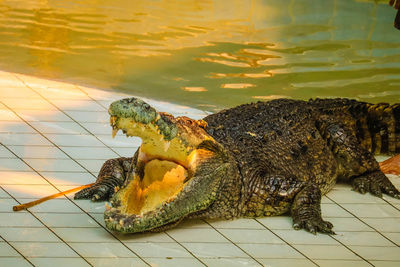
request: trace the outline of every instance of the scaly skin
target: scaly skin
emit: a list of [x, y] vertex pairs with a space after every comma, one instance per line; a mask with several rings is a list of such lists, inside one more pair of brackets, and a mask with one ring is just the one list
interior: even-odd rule
[[[141, 100], [131, 98], [115, 102], [110, 106], [111, 124], [115, 132], [121, 128], [128, 136], [133, 135], [141, 137], [143, 142], [133, 158], [114, 159], [106, 162], [95, 185], [76, 194], [76, 198], [90, 198], [94, 200], [111, 199], [112, 208], [108, 208], [104, 214], [107, 228], [124, 233], [164, 230], [175, 225], [185, 218], [226, 218], [270, 216], [291, 213], [294, 228], [312, 232], [333, 233], [332, 224], [322, 219], [320, 206], [321, 196], [330, 190], [338, 180], [347, 181], [360, 193], [369, 192], [379, 197], [384, 193], [399, 199], [400, 193], [380, 170], [373, 153], [395, 154], [400, 152], [400, 105], [371, 104], [344, 99], [337, 99], [301, 101], [284, 99], [243, 105], [208, 116], [204, 120], [198, 121], [183, 117], [175, 118], [167, 113], [159, 113]], [[162, 189], [151, 191], [152, 185], [166, 184], [163, 179], [171, 169], [184, 169], [184, 178], [176, 174], [177, 191], [166, 193]], [[140, 203], [158, 195], [165, 196], [164, 198], [152, 206], [143, 209]], [[163, 170], [163, 164], [171, 167], [156, 175], [150, 174], [156, 169]]]

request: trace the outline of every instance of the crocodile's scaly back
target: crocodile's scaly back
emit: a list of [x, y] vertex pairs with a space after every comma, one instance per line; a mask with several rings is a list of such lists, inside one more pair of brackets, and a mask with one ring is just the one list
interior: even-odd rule
[[[342, 119], [343, 123], [355, 129], [355, 133], [362, 146], [375, 154], [389, 154], [400, 153], [400, 104], [391, 105], [387, 103], [372, 104], [364, 102], [359, 102], [355, 100], [343, 99], [316, 99], [309, 102], [326, 115], [333, 115], [340, 119]], [[351, 114], [352, 120], [346, 119], [347, 114]]]

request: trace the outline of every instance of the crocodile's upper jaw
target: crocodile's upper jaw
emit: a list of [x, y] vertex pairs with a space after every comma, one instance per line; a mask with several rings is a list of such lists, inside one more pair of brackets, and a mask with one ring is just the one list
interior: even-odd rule
[[201, 122], [182, 117], [177, 118], [165, 113], [158, 113], [146, 103], [138, 99], [132, 98], [118, 101], [111, 104], [109, 111], [111, 117], [110, 122], [113, 129], [113, 137], [120, 128], [128, 136], [139, 136], [142, 140], [142, 144], [139, 148], [135, 172], [130, 175], [122, 189], [114, 195], [112, 202], [113, 208], [108, 208], [105, 213], [106, 225], [111, 229], [123, 232], [141, 232], [162, 226], [180, 219], [190, 213], [206, 208], [209, 203], [209, 199], [204, 199], [200, 205], [184, 199], [190, 192], [192, 185], [203, 182], [192, 178], [201, 162], [213, 157], [213, 153], [204, 149], [198, 149], [198, 145], [206, 140], [214, 141], [204, 130]]

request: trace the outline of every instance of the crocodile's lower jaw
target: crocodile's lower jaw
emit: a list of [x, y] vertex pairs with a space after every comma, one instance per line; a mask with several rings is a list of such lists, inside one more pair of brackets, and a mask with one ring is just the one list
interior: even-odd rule
[[105, 218], [106, 225], [109, 229], [124, 233], [129, 233], [146, 231], [151, 229], [160, 222], [158, 216], [165, 211], [165, 207], [172, 205], [174, 201], [190, 180], [186, 168], [181, 165], [171, 161], [158, 159], [150, 159], [144, 165], [142, 174], [134, 173], [129, 182], [116, 193], [111, 201], [112, 207], [106, 207]]
[[136, 173], [132, 181], [127, 185], [119, 195], [119, 199], [121, 203], [120, 209], [121, 213], [129, 215], [135, 214], [140, 216], [147, 212], [155, 209], [165, 203], [173, 201], [178, 193], [182, 190], [188, 177], [187, 171], [183, 166], [170, 161], [155, 159], [153, 159], [146, 164], [144, 168], [144, 177], [140, 178]]

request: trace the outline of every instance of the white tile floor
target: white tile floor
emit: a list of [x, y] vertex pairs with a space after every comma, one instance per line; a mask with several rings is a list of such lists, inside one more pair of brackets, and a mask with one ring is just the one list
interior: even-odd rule
[[[319, 234], [315, 236], [305, 232], [292, 230], [290, 218], [285, 216], [254, 219], [240, 219], [232, 221], [186, 221], [177, 228], [154, 234], [139, 234], [126, 236], [109, 232], [104, 226], [103, 217], [104, 203], [92, 203], [88, 201], [75, 201], [71, 195], [46, 202], [27, 211], [13, 212], [12, 206], [80, 185], [93, 182], [104, 159], [122, 156], [131, 156], [140, 143], [138, 139], [128, 139], [121, 135], [111, 139], [108, 122], [107, 107], [113, 101], [127, 95], [0, 71], [0, 266], [142, 266], [298, 266], [400, 266], [400, 201], [387, 197], [380, 199], [367, 195], [361, 195], [351, 191], [348, 185], [337, 185], [323, 200], [322, 210], [325, 218], [334, 224], [337, 235], [331, 236]], [[163, 102], [146, 100], [159, 110], [200, 119], [206, 113], [186, 107]], [[400, 189], [400, 178], [391, 175], [392, 180]]]

